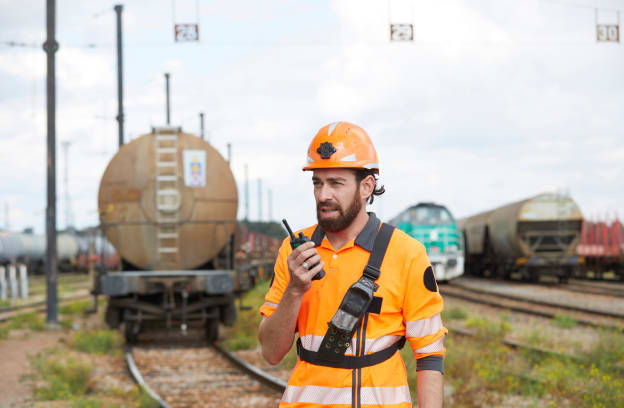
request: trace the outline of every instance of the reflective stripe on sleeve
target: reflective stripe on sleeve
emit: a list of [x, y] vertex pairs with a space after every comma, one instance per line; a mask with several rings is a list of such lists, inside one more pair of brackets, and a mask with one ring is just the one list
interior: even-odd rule
[[[366, 338], [365, 353], [372, 353], [383, 350], [387, 348], [399, 340], [402, 336], [392, 335], [384, 336], [377, 338]], [[323, 338], [323, 336], [306, 335], [301, 337], [302, 344], [305, 349], [313, 351], [318, 351]], [[345, 355], [353, 355], [355, 354], [352, 347], [355, 341], [355, 337], [353, 337], [350, 345], [345, 352]]]
[[[352, 397], [352, 387], [335, 388], [318, 386], [294, 386], [288, 385], [282, 397], [282, 401], [288, 403], [308, 403], [324, 405], [350, 405]], [[369, 404], [386, 405], [405, 403], [411, 403], [411, 398], [408, 385], [396, 387], [361, 387], [361, 404]]]
[[406, 324], [406, 337], [411, 337], [416, 338], [434, 334], [438, 332], [442, 329], [443, 325], [442, 320], [440, 314], [436, 314], [431, 318], [413, 321], [408, 321]]
[[415, 350], [414, 351], [414, 355], [431, 353], [443, 351], [444, 350], [443, 341], [445, 336], [443, 336], [431, 344], [428, 345]]
[[266, 306], [276, 308], [278, 307], [278, 304], [273, 303], [269, 302], [265, 302], [262, 306]]

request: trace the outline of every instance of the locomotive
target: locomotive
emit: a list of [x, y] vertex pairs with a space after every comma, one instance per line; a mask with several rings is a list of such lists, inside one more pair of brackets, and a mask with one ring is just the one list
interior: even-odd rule
[[122, 261], [123, 270], [101, 273], [96, 291], [109, 297], [106, 313], [106, 321], [110, 327], [117, 328], [123, 325], [127, 340], [133, 342], [142, 329], [154, 325], [164, 325], [168, 328], [178, 327], [184, 332], [192, 326], [203, 326], [209, 340], [217, 337], [219, 324], [232, 325], [236, 318], [235, 297], [250, 286], [250, 281], [234, 264], [235, 252], [233, 235], [235, 230], [238, 204], [237, 186], [228, 162], [207, 142], [176, 127], [160, 127], [122, 146], [107, 166], [100, 183], [98, 198], [100, 224], [105, 236], [116, 249]]
[[405, 210], [388, 222], [419, 241], [424, 245], [438, 281], [447, 281], [463, 275], [464, 267], [464, 258], [462, 237], [457, 228], [456, 222], [451, 213], [445, 206], [434, 203], [421, 202]]
[[577, 203], [568, 196], [549, 193], [545, 193], [465, 218], [459, 220], [459, 226], [463, 233], [466, 247], [466, 274], [507, 278], [518, 274], [525, 279], [536, 281], [542, 276], [554, 276], [562, 283], [567, 281], [581, 265], [584, 260], [575, 252], [581, 235], [582, 215]]

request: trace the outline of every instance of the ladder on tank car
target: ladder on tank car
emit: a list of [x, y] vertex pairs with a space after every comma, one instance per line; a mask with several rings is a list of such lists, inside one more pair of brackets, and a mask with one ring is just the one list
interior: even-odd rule
[[160, 266], [173, 269], [178, 268], [180, 263], [179, 250], [179, 211], [181, 203], [180, 193], [178, 187], [178, 140], [179, 128], [164, 127], [166, 128], [154, 128], [155, 137], [156, 171], [155, 190], [156, 222], [157, 254]]

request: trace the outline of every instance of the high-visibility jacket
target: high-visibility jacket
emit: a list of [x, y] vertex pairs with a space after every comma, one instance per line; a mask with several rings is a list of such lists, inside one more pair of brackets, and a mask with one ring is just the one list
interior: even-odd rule
[[[361, 355], [362, 348], [366, 354], [383, 350], [405, 335], [417, 360], [429, 356], [444, 356], [443, 339], [447, 331], [443, 326], [440, 315], [443, 304], [424, 246], [400, 230], [395, 229], [384, 258], [375, 296], [382, 299], [376, 301], [381, 307], [366, 314], [345, 355]], [[411, 401], [405, 366], [399, 353], [395, 353], [392, 357], [376, 365], [357, 369], [349, 369], [320, 366], [299, 360], [294, 368], [279, 407], [317, 407], [321, 406], [342, 407], [411, 407]], [[305, 294], [298, 314], [297, 329], [303, 347], [309, 350], [317, 351], [331, 320], [349, 287], [360, 278], [369, 258], [379, 222], [371, 212], [369, 221], [357, 237], [338, 250], [334, 249], [325, 236], [317, 249], [325, 265], [326, 276], [320, 280], [313, 281], [310, 290]], [[282, 244], [276, 261], [274, 279], [259, 312], [269, 318], [277, 307], [289, 281], [287, 258], [292, 251], [288, 237]], [[310, 238], [316, 226], [301, 231]]]

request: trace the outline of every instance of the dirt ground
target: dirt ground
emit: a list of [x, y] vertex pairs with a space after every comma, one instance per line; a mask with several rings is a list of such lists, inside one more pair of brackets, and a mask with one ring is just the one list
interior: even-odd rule
[[10, 338], [4, 341], [0, 341], [0, 386], [0, 407], [25, 407], [34, 405], [32, 389], [30, 382], [23, 379], [27, 375], [32, 374], [29, 357], [33, 356], [45, 349], [55, 346], [65, 335], [62, 330], [54, 330], [52, 331], [33, 332], [27, 331], [15, 331], [11, 333]]

